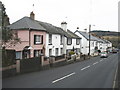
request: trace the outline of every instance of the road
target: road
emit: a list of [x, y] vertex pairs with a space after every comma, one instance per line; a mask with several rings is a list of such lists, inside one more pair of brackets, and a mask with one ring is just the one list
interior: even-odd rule
[[107, 57], [109, 58], [100, 58], [100, 56], [94, 57], [91, 58], [91, 59], [84, 61], [71, 64], [64, 66], [51, 69], [43, 71], [29, 73], [20, 75], [13, 77], [3, 79], [3, 88], [113, 88], [114, 86], [114, 81], [115, 79], [118, 62], [118, 54], [111, 54]]

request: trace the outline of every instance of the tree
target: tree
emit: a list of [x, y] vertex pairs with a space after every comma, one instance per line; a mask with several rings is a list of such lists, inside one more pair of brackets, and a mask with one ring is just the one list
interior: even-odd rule
[[5, 6], [1, 3], [3, 2], [0, 2], [0, 6], [1, 12], [0, 11], [1, 15], [1, 20], [2, 20], [1, 24], [0, 24], [2, 28], [1, 27], [0, 33], [2, 37], [0, 37], [1, 43], [2, 45], [2, 49], [4, 46], [4, 48], [9, 46], [14, 45], [19, 42], [20, 42], [20, 40], [17, 36], [16, 32], [11, 30], [8, 28], [6, 27], [9, 25], [10, 25], [9, 19], [8, 15], [7, 15], [5, 10], [6, 10]]
[[5, 47], [15, 46], [15, 44], [20, 43], [20, 39], [18, 37], [16, 32], [9, 29], [6, 29], [2, 30], [2, 47], [6, 48]]

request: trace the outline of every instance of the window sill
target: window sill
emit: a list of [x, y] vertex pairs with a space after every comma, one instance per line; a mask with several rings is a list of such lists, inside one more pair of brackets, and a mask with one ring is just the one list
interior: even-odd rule
[[42, 43], [38, 44], [33, 44], [36, 45], [42, 45]]
[[69, 45], [73, 45], [71, 44], [66, 44]]
[[53, 45], [51, 44], [53, 43], [49, 44], [47, 45]]

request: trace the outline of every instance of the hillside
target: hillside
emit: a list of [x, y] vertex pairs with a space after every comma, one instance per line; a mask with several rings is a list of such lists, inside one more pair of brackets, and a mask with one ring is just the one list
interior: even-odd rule
[[94, 30], [90, 32], [93, 33], [99, 36], [120, 36], [120, 32], [116, 32], [108, 31], [97, 30]]
[[114, 47], [116, 47], [120, 48], [120, 32], [114, 32], [108, 31], [104, 31], [98, 30], [100, 31], [96, 30], [93, 30], [95, 31], [91, 31], [91, 34], [97, 37], [102, 38], [108, 40], [112, 42]]

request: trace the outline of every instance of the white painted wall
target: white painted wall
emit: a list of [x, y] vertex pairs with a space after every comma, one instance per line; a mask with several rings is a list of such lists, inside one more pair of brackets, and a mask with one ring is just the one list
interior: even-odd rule
[[66, 47], [67, 50], [72, 50], [74, 45], [74, 49], [80, 49], [81, 45], [80, 47], [81, 43], [81, 40], [79, 45], [76, 45], [76, 39], [74, 37], [72, 40], [72, 44], [71, 45], [67, 45], [67, 49]]
[[[82, 35], [78, 32], [75, 32], [75, 34], [82, 38], [81, 41], [81, 50], [82, 54], [84, 54], [88, 55], [89, 51], [89, 40], [88, 40]], [[94, 53], [95, 49], [95, 48], [97, 41], [90, 41], [90, 55], [92, 55]], [[97, 43], [97, 45], [98, 45], [98, 44]]]
[[58, 34], [52, 34], [52, 45], [49, 45], [49, 34], [46, 34], [46, 56], [49, 57], [49, 49], [52, 49], [52, 55], [55, 56], [55, 49], [58, 48], [59, 52], [58, 51], [58, 55], [61, 55], [61, 48], [63, 48], [63, 45], [60, 45], [60, 35]]
[[74, 47], [75, 48], [80, 48], [80, 45], [76, 45], [76, 39], [72, 39], [72, 44], [71, 45], [67, 45], [67, 49], [73, 49], [73, 45]]
[[81, 41], [81, 50], [82, 54], [86, 54], [86, 56], [89, 52], [89, 41], [86, 41], [88, 40], [79, 33], [80, 32], [75, 32], [75, 34], [82, 38]]

